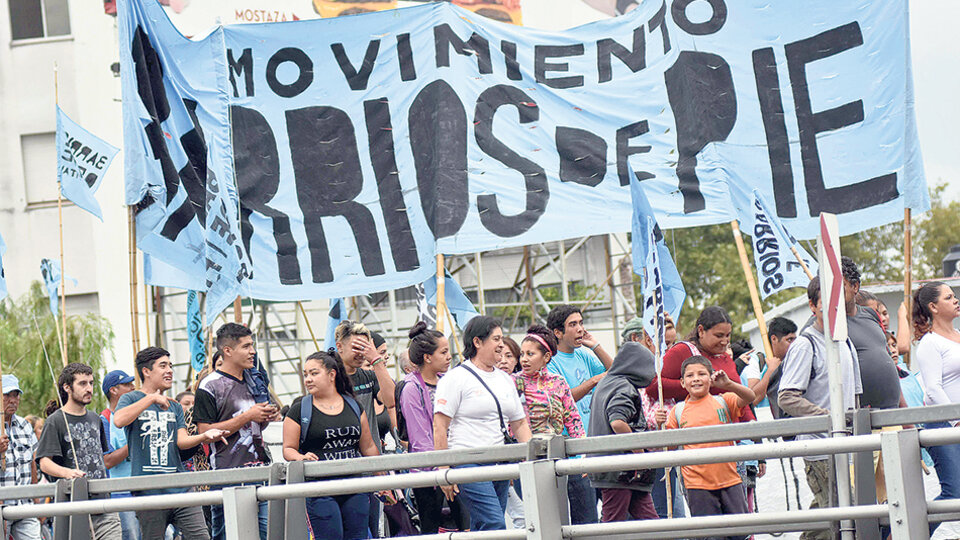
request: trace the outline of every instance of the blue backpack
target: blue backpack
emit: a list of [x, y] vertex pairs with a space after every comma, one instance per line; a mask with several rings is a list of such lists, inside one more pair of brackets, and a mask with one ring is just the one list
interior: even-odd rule
[[[300, 415], [300, 446], [302, 446], [306, 439], [308, 430], [312, 417], [312, 396], [308, 394], [301, 398]], [[356, 415], [359, 421], [361, 418], [361, 408], [357, 401], [351, 396], [342, 396], [346, 404]]]

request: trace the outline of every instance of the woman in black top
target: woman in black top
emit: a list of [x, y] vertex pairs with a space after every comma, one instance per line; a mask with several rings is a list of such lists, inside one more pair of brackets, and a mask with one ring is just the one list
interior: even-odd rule
[[[352, 386], [339, 357], [334, 351], [312, 353], [305, 361], [303, 367], [304, 384], [308, 394], [294, 401], [287, 413], [283, 427], [283, 457], [289, 461], [310, 461], [343, 459], [380, 455], [372, 438], [366, 416], [353, 397]], [[364, 493], [327, 497], [306, 498], [307, 512], [314, 538], [337, 540], [367, 539], [367, 518], [369, 511], [369, 495]], [[301, 403], [303, 399], [312, 399], [312, 406], [306, 437], [301, 439]]]

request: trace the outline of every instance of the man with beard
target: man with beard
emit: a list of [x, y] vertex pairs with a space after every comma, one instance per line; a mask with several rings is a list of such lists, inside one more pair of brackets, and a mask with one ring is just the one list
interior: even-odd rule
[[[92, 367], [81, 363], [69, 363], [60, 373], [57, 384], [62, 406], [47, 418], [38, 443], [35, 457], [42, 471], [52, 480], [59, 478], [72, 479], [83, 477], [93, 480], [107, 478], [103, 456], [108, 450], [106, 435], [98, 414], [87, 410], [86, 406], [92, 401], [94, 382]], [[106, 513], [89, 515], [96, 540], [122, 540], [121, 525], [117, 513]], [[109, 495], [91, 495], [91, 498], [104, 498]], [[76, 516], [70, 519], [86, 519], [86, 516]]]

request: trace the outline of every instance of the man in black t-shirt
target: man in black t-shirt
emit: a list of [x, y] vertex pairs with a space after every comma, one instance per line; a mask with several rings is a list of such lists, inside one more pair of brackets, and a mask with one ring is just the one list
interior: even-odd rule
[[[211, 444], [210, 466], [216, 470], [269, 464], [271, 460], [263, 440], [262, 432], [269, 422], [280, 419], [279, 408], [274, 404], [257, 402], [244, 380], [244, 370], [254, 367], [255, 349], [251, 331], [245, 326], [233, 322], [222, 326], [217, 332], [216, 344], [222, 359], [221, 367], [201, 381], [196, 393], [193, 416], [200, 433], [215, 428], [224, 431], [227, 442]], [[213, 506], [212, 511], [212, 535], [214, 539], [224, 538], [223, 506]], [[261, 540], [267, 540], [267, 501], [261, 501], [259, 507], [259, 524]]]
[[[85, 408], [93, 400], [93, 370], [85, 364], [71, 363], [64, 367], [58, 379], [58, 389], [62, 407], [47, 418], [37, 446], [35, 457], [42, 472], [52, 480], [60, 478], [72, 479], [83, 477], [93, 480], [107, 477], [103, 456], [108, 450], [107, 440], [99, 415]], [[90, 521], [96, 540], [122, 540], [121, 524], [117, 513], [91, 514]], [[87, 521], [88, 517], [80, 515], [71, 518]], [[104, 498], [106, 495], [92, 495], [91, 498]]]

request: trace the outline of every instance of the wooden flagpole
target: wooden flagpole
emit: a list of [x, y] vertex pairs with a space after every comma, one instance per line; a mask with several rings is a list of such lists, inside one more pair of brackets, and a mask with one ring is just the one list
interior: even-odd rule
[[[911, 208], [904, 208], [904, 304], [906, 308], [908, 322], [911, 318], [912, 310], [912, 239]], [[911, 355], [909, 347], [904, 354], [904, 362], [911, 367]], [[909, 336], [909, 328], [907, 331]]]
[[[0, 419], [0, 437], [6, 437], [6, 417]], [[6, 467], [6, 451], [0, 457], [0, 471], [5, 471]], [[0, 396], [4, 395], [2, 383], [2, 362], [0, 362]], [[4, 411], [3, 413], [5, 417], [5, 403], [4, 406]]]
[[737, 220], [733, 220], [731, 223], [733, 234], [738, 251], [741, 263], [750, 294], [754, 310], [762, 340], [765, 353], [769, 359], [773, 356], [771, 347], [768, 336], [766, 323], [761, 304], [753, 272], [747, 256], [743, 240]]
[[[662, 355], [664, 351], [660, 351], [659, 328], [659, 319], [654, 316], [654, 336], [649, 336], [653, 342], [657, 375], [658, 402], [660, 410], [665, 410], [662, 381], [662, 374], [663, 360]], [[667, 509], [668, 518], [673, 518], [673, 499], [671, 477], [672, 467], [665, 467], [665, 482]], [[663, 429], [662, 423], [657, 429]], [[650, 277], [645, 278], [650, 280]]]
[[436, 285], [436, 328], [439, 332], [444, 333], [444, 314], [446, 310], [445, 291], [445, 272], [444, 255], [440, 252], [436, 257], [437, 264]]
[[799, 254], [799, 253], [795, 246], [791, 245], [790, 248], [791, 251], [801, 266], [806, 275], [807, 275], [808, 279], [812, 280], [814, 276], [805, 262]]
[[[58, 214], [59, 236], [60, 262], [60, 306], [63, 336], [61, 346], [62, 360], [65, 367], [68, 363], [67, 346], [67, 335], [65, 293], [65, 274], [64, 251], [63, 233], [62, 196], [62, 184], [58, 173]], [[55, 61], [54, 69], [55, 103], [59, 107], [59, 95], [58, 66]]]
[[234, 322], [238, 324], [242, 324], [242, 301], [240, 296], [236, 296], [238, 297], [234, 301], [233, 307], [234, 313]]
[[[133, 353], [134, 358], [140, 349], [139, 319], [137, 293], [138, 285], [136, 248], [137, 250], [136, 231], [136, 226], [133, 206], [128, 206], [128, 237], [129, 257], [130, 291], [131, 333]], [[139, 389], [140, 383], [140, 378], [139, 373], [135, 370], [136, 385]]]

